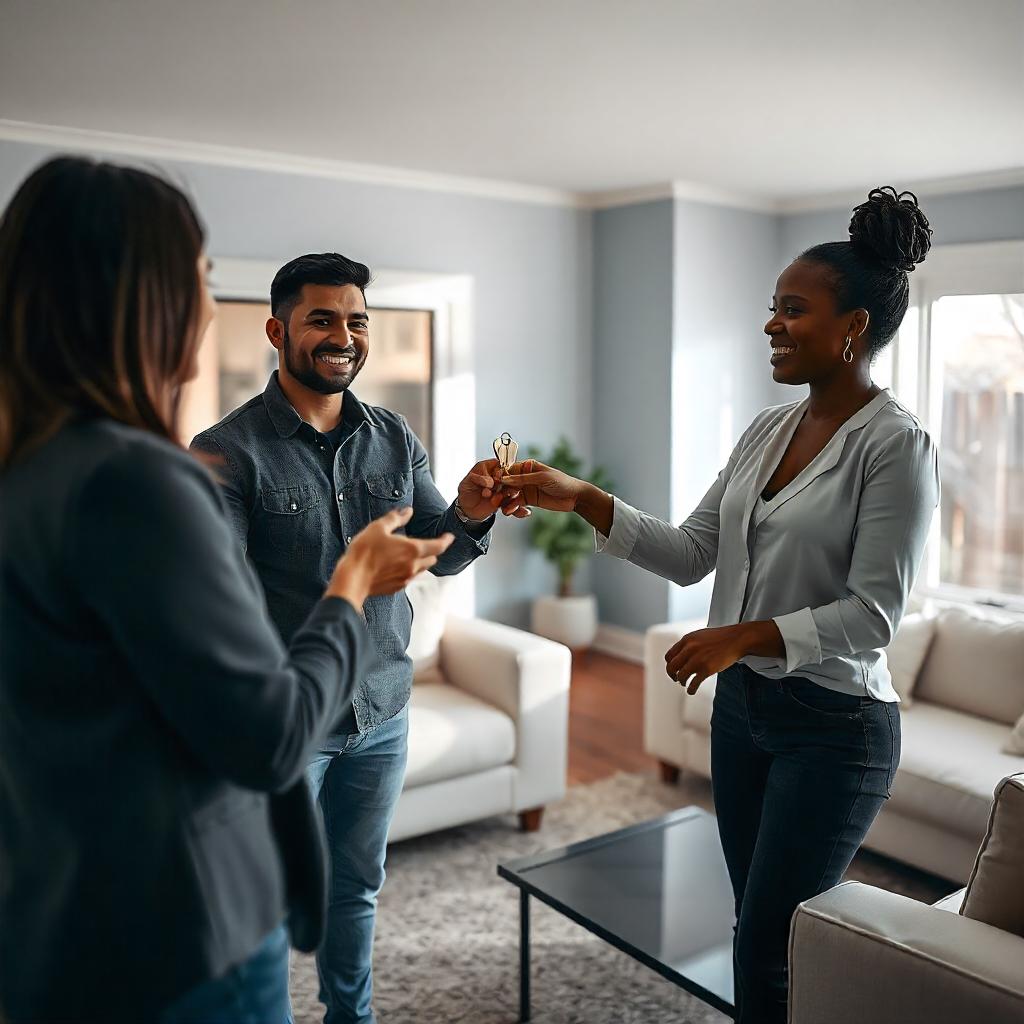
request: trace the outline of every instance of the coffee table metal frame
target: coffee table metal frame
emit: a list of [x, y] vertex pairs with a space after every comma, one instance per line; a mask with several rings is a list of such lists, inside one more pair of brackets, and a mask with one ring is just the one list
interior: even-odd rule
[[534, 897], [657, 973], [669, 981], [731, 1017], [735, 1013], [733, 1005], [644, 951], [529, 882], [520, 873], [555, 861], [567, 859], [646, 831], [662, 829], [698, 816], [712, 817], [699, 807], [685, 807], [642, 823], [563, 847], [553, 849], [498, 865], [497, 874], [520, 889], [520, 1001], [519, 1022], [531, 1021], [530, 966], [530, 896]]

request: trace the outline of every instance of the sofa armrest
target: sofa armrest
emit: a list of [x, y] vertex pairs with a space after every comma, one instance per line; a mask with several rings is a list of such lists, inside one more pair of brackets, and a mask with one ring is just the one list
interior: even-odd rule
[[449, 617], [440, 644], [440, 667], [446, 681], [507, 713], [512, 719], [516, 728], [515, 781], [514, 803], [516, 811], [539, 807], [565, 794], [568, 753], [568, 720], [571, 656], [568, 647], [514, 628], [483, 620]]
[[686, 634], [706, 626], [706, 619], [659, 624], [651, 627], [645, 633], [644, 653], [644, 750], [663, 761], [678, 765], [683, 764], [683, 746], [682, 735], [685, 701], [690, 700], [683, 687], [666, 676], [664, 656], [667, 650]]
[[800, 905], [795, 913], [790, 938], [790, 1024], [865, 1024], [901, 1024], [913, 1020], [941, 1024], [974, 1020], [995, 1024], [1008, 1024], [1024, 1020], [1024, 939], [993, 927], [862, 883], [848, 882]]

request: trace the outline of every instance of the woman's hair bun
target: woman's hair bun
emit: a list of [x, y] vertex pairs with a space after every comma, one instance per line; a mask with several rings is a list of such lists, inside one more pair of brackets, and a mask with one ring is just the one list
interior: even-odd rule
[[863, 253], [889, 269], [910, 272], [925, 258], [930, 248], [932, 231], [915, 195], [907, 190], [898, 194], [892, 186], [871, 189], [867, 201], [854, 208], [849, 230], [851, 243]]

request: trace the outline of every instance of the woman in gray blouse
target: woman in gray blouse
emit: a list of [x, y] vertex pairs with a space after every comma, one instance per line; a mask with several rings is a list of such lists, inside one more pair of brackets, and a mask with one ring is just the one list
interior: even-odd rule
[[899, 624], [920, 564], [939, 492], [936, 449], [919, 423], [890, 393], [871, 382], [871, 361], [893, 338], [909, 305], [908, 273], [927, 255], [931, 232], [915, 196], [888, 188], [873, 190], [852, 216], [849, 241], [819, 244], [804, 252], [780, 276], [766, 326], [775, 381], [811, 388], [806, 400], [761, 412], [746, 429], [714, 484], [686, 521], [677, 528], [588, 485], [533, 461], [516, 466], [503, 485], [521, 489], [523, 504], [578, 513], [597, 529], [599, 549], [685, 586], [716, 572], [708, 628], [684, 636], [666, 655], [667, 673], [692, 695], [706, 678], [718, 673], [712, 725], [712, 778], [720, 835], [736, 898], [735, 968], [737, 1020], [745, 1024], [772, 1024], [786, 1020], [788, 927], [796, 905], [839, 882], [888, 794], [901, 752], [898, 702], [883, 652]]

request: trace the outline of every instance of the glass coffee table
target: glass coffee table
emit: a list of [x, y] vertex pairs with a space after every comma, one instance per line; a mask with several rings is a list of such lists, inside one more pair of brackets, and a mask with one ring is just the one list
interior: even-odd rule
[[715, 817], [696, 807], [688, 807], [622, 830], [499, 865], [497, 874], [520, 889], [520, 1021], [530, 1021], [530, 896], [536, 898], [723, 1013], [733, 1016], [733, 896], [719, 841]]

